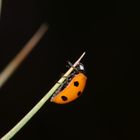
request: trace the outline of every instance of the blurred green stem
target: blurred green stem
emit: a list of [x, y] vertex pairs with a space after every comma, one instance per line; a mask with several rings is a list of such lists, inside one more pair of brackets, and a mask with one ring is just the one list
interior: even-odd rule
[[0, 89], [11, 76], [22, 62], [29, 54], [37, 44], [46, 32], [47, 30], [48, 32], [48, 25], [45, 23], [44, 22], [32, 37], [23, 48], [14, 58], [5, 68], [0, 74]]

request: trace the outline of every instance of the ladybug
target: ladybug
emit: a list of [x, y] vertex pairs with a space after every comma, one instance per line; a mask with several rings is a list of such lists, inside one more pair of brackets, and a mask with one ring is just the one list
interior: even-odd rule
[[[51, 98], [51, 100], [49, 101], [59, 104], [65, 104], [73, 101], [79, 97], [82, 93], [85, 87], [87, 79], [85, 72], [84, 65], [81, 63], [80, 63], [75, 67], [74, 68], [74, 69], [72, 73], [67, 77], [66, 78], [66, 79], [60, 86], [56, 91]], [[68, 63], [72, 68], [72, 65], [69, 61]]]

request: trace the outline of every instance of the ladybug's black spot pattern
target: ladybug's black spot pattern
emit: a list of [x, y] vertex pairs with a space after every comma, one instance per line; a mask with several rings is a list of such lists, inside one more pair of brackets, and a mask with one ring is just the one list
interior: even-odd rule
[[61, 96], [62, 100], [65, 101], [69, 99], [65, 96]]
[[79, 96], [80, 96], [82, 92], [80, 91], [76, 94]]
[[79, 82], [77, 81], [75, 81], [74, 84], [74, 86], [78, 87], [79, 86]]

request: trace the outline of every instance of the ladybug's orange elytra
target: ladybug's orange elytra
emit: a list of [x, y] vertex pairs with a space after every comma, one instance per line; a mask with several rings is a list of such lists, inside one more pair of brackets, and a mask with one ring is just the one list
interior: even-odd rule
[[73, 77], [71, 80], [63, 90], [61, 90], [51, 98], [51, 101], [58, 104], [64, 104], [74, 101], [76, 99], [82, 94], [86, 84], [87, 79], [86, 75], [82, 72], [79, 71], [76, 75], [75, 73]]

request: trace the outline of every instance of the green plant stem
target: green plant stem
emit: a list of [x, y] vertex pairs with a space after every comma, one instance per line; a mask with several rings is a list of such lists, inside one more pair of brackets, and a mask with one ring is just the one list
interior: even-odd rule
[[70, 68], [58, 81], [50, 90], [35, 106], [31, 109], [32, 110], [28, 112], [26, 116], [25, 114], [25, 117], [22, 118], [10, 131], [0, 139], [1, 140], [8, 140], [12, 138], [27, 122], [34, 116], [45, 103], [53, 94], [58, 88], [59, 87], [61, 83], [63, 83], [67, 76], [73, 71], [74, 67], [76, 67], [79, 63], [81, 59], [82, 59], [85, 54], [85, 51], [80, 57], [74, 64], [73, 67]]

